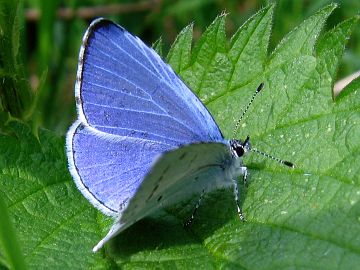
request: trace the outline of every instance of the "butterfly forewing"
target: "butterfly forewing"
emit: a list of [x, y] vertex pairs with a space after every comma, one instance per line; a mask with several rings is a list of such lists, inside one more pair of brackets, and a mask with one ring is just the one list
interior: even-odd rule
[[198, 99], [152, 49], [148, 48], [141, 40], [133, 36], [119, 26], [107, 20], [99, 20], [92, 24], [84, 38], [84, 46], [83, 53], [80, 57], [79, 78], [76, 86], [79, 103], [79, 111], [88, 124], [101, 131], [111, 134], [163, 141], [176, 146], [194, 142], [222, 140], [221, 132], [207, 110]]

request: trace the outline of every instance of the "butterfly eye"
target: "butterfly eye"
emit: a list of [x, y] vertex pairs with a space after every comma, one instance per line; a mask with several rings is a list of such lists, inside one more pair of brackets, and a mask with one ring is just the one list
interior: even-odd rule
[[238, 157], [242, 157], [244, 155], [245, 151], [244, 147], [242, 142], [238, 140], [232, 140], [230, 143], [232, 151], [233, 151], [234, 155], [236, 155]]
[[238, 157], [242, 157], [243, 156], [245, 152], [243, 147], [242, 146], [238, 146], [240, 147], [237, 147], [234, 149]]

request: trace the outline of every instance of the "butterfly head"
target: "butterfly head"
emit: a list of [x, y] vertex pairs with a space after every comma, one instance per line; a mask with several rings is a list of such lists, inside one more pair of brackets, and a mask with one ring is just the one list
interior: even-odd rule
[[234, 156], [238, 157], [242, 157], [243, 155], [251, 150], [251, 148], [250, 139], [248, 135], [244, 141], [235, 139], [231, 140], [230, 139], [230, 144], [231, 150]]

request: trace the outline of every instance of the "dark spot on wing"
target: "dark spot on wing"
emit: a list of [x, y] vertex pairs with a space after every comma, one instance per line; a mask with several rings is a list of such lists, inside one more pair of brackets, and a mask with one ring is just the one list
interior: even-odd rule
[[158, 182], [154, 187], [151, 193], [146, 200], [147, 201], [149, 201], [152, 197], [157, 189], [158, 189], [159, 185], [159, 180]]
[[185, 151], [179, 158], [181, 160], [183, 160], [187, 154]]
[[149, 133], [147, 132], [141, 132], [141, 137], [143, 138], [147, 138], [149, 135]]
[[82, 124], [83, 123], [79, 124], [78, 128], [80, 131], [84, 129], [86, 127]]
[[76, 96], [75, 98], [76, 104], [80, 104], [79, 105], [81, 104], [81, 100], [80, 97]]
[[169, 164], [164, 170], [162, 174], [162, 175], [167, 174], [165, 173], [169, 170], [170, 166]]
[[162, 195], [158, 197], [157, 201], [160, 202], [162, 198]]
[[125, 208], [129, 198], [127, 198], [121, 202], [119, 206], [119, 211], [123, 210]]
[[195, 154], [191, 160], [190, 163], [192, 163], [196, 160], [197, 156], [197, 154]]

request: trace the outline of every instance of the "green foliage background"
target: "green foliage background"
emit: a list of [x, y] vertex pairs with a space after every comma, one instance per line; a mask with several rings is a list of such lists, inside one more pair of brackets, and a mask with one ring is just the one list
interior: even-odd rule
[[[157, 8], [110, 17], [150, 43], [163, 36], [156, 45], [157, 51], [167, 51], [179, 31], [190, 22], [195, 22], [181, 31], [168, 53], [163, 53], [164, 57], [208, 107], [226, 137], [230, 137], [235, 121], [259, 82], [265, 82], [266, 88], [253, 105], [238, 134], [240, 138], [250, 133], [254, 146], [293, 161], [298, 167], [290, 171], [253, 155], [244, 159], [251, 171], [249, 187], [242, 190], [241, 199], [247, 222], [242, 225], [236, 216], [231, 192], [219, 191], [206, 199], [193, 226], [184, 230], [182, 222], [192, 210], [192, 204], [187, 202], [136, 224], [98, 253], [92, 255], [91, 248], [106, 232], [112, 222], [97, 211], [78, 192], [67, 170], [63, 134], [75, 117], [73, 90], [79, 46], [88, 21], [80, 18], [58, 19], [53, 12], [61, 7], [77, 8], [84, 5], [111, 4], [112, 1], [31, 1], [20, 2], [0, 0], [1, 76], [0, 151], [0, 268], [25, 269], [147, 268], [262, 269], [296, 268], [317, 269], [353, 269], [360, 265], [359, 149], [360, 143], [359, 80], [355, 80], [335, 100], [332, 96], [332, 87], [337, 78], [360, 68], [359, 29], [355, 15], [359, 9], [358, 1], [342, 1], [338, 9], [328, 1], [279, 1], [275, 7], [266, 1], [164, 1]], [[25, 20], [28, 8], [36, 8], [45, 14], [38, 21]], [[230, 13], [226, 16], [217, 16], [225, 9]], [[245, 21], [263, 6], [249, 21]], [[237, 27], [245, 22], [238, 32]]]
[[[155, 3], [141, 11], [133, 10], [123, 12], [118, 15], [97, 14], [114, 20], [149, 44], [153, 43], [161, 36], [163, 43], [163, 50], [167, 51], [178, 33], [190, 23], [194, 23], [194, 40], [198, 40], [201, 34], [214, 19], [218, 15], [224, 11], [228, 13], [225, 31], [229, 37], [235, 33], [236, 29], [258, 10], [273, 1], [266, 0], [222, 1], [187, 0], [178, 1], [160, 0], [148, 1], [80, 0], [55, 1], [35, 0], [20, 1], [20, 6], [16, 10], [16, 1], [1, 0], [2, 26], [5, 31], [2, 36], [13, 38], [5, 38], [1, 52], [6, 67], [3, 71], [6, 75], [17, 76], [15, 81], [8, 79], [5, 84], [7, 89], [13, 84], [21, 84], [17, 89], [18, 93], [0, 94], [4, 113], [10, 111], [12, 115], [25, 120], [31, 119], [35, 130], [39, 125], [63, 135], [75, 116], [73, 89], [77, 65], [78, 52], [83, 34], [92, 18], [85, 14], [68, 18], [57, 17], [56, 12], [63, 8], [75, 10], [85, 7], [107, 6], [112, 4], [135, 5], [146, 2]], [[269, 42], [269, 50], [274, 49], [282, 37], [307, 17], [314, 13], [321, 7], [334, 1], [325, 0], [309, 1], [294, 1], [278, 0], [276, 4], [275, 11], [277, 15], [273, 20], [273, 29]], [[339, 67], [338, 78], [346, 76], [360, 69], [360, 31], [357, 27], [353, 33]], [[325, 25], [324, 29], [330, 29], [343, 20], [357, 14], [360, 9], [360, 2], [356, 0], [343, 0], [339, 2], [340, 6], [329, 19]], [[41, 12], [44, 16], [34, 18], [28, 11], [35, 10]], [[11, 17], [16, 11], [17, 17], [15, 21]], [[18, 98], [6, 97], [20, 94]], [[3, 113], [0, 117], [7, 119]], [[10, 54], [7, 50], [14, 50]]]

